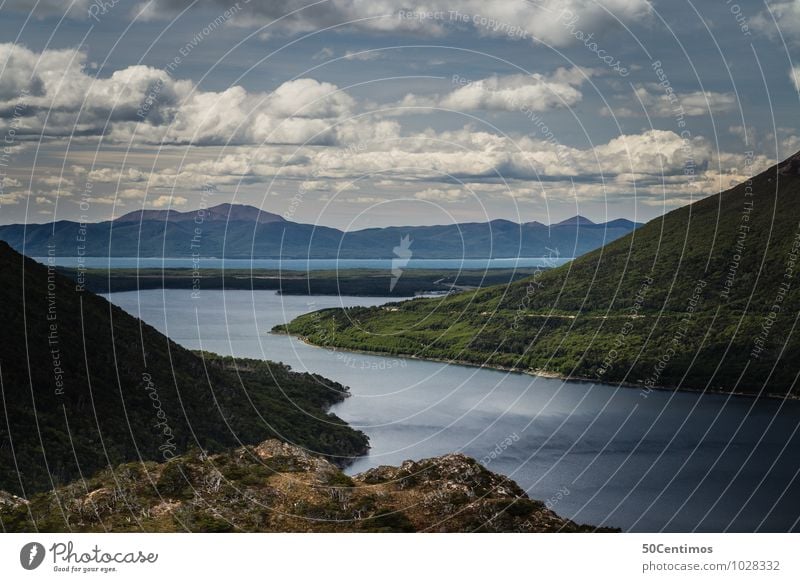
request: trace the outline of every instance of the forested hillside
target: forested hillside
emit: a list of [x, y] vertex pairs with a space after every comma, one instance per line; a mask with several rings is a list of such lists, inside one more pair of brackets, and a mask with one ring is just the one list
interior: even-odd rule
[[800, 158], [796, 156], [729, 190], [668, 213], [624, 237], [563, 266], [514, 283], [451, 296], [445, 299], [421, 299], [382, 308], [334, 310], [299, 317], [287, 330], [321, 344], [399, 354], [608, 381], [640, 384], [646, 388], [661, 386], [741, 392], [751, 394], [797, 394], [795, 379], [800, 369], [800, 345], [795, 327], [800, 307], [799, 255], [800, 249]]

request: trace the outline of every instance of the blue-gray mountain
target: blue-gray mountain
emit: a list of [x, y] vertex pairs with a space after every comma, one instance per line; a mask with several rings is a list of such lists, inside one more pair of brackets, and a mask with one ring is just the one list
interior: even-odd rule
[[575, 217], [549, 226], [538, 222], [518, 223], [506, 220], [446, 225], [375, 228], [346, 232], [333, 228], [294, 222], [250, 206], [222, 204], [209, 209], [184, 212], [172, 210], [144, 210], [127, 214], [112, 221], [84, 224], [68, 221], [40, 224], [21, 224], [0, 226], [0, 237], [16, 250], [30, 256], [45, 256], [49, 253], [57, 256], [168, 257], [211, 257], [277, 259], [306, 258], [329, 259], [334, 258], [385, 259], [394, 257], [394, 249], [405, 235], [412, 241], [410, 249], [415, 259], [470, 258], [497, 258], [551, 256], [556, 251], [560, 257], [579, 256], [625, 235], [641, 225], [622, 218], [598, 225], [582, 217]]

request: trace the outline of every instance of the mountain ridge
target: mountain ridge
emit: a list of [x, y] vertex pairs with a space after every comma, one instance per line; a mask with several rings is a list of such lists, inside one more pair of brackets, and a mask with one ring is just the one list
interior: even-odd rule
[[60, 221], [43, 224], [20, 224], [0, 226], [0, 238], [28, 256], [99, 257], [216, 257], [252, 259], [325, 259], [344, 258], [367, 259], [392, 259], [399, 240], [407, 236], [414, 242], [411, 250], [415, 259], [505, 258], [551, 256], [554, 248], [563, 257], [577, 256], [618, 238], [637, 228], [640, 224], [620, 219], [602, 224], [590, 223], [578, 217], [568, 224], [518, 223], [506, 220], [427, 226], [378, 227], [346, 232], [330, 227], [293, 222], [251, 206], [223, 204], [206, 209], [183, 212], [172, 210], [138, 210], [111, 221], [83, 224], [72, 221]]
[[233, 222], [238, 221], [249, 221], [257, 223], [285, 222], [284, 218], [276, 214], [261, 210], [253, 206], [240, 204], [224, 203], [207, 208], [184, 211], [179, 211], [175, 209], [162, 210], [154, 209], [145, 209], [133, 211], [110, 221], [115, 223], [136, 222], [147, 220], [157, 220], [167, 222], [193, 222], [202, 223], [206, 221], [224, 220]]

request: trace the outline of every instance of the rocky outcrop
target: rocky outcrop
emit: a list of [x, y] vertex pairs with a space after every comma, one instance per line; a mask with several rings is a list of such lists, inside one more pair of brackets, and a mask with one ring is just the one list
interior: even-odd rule
[[28, 502], [24, 499], [5, 491], [0, 490], [0, 512], [9, 511], [14, 511], [26, 507]]
[[137, 531], [160, 532], [180, 531], [299, 532], [405, 532], [420, 531], [451, 532], [560, 532], [595, 531], [594, 527], [578, 525], [555, 514], [538, 501], [531, 500], [515, 482], [491, 472], [467, 456], [456, 454], [419, 461], [407, 461], [398, 467], [381, 466], [350, 478], [333, 464], [302, 449], [273, 439], [258, 445], [210, 456], [198, 450], [164, 463], [131, 463], [104, 471], [86, 482], [74, 483], [26, 501], [9, 495], [0, 495], [0, 520], [6, 531]]

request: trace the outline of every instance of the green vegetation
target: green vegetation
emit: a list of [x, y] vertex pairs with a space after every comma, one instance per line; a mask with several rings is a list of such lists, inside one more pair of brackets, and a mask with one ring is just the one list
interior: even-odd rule
[[[355, 269], [300, 272], [259, 269], [199, 269], [176, 268], [172, 269], [89, 269], [79, 275], [88, 290], [99, 293], [152, 289], [192, 289], [196, 286], [203, 289], [279, 290], [285, 295], [334, 295], [407, 297], [429, 292], [449, 292], [455, 289], [475, 288], [512, 282], [533, 274], [537, 269], [531, 268], [478, 270], [443, 270], [409, 269], [392, 285], [392, 275], [389, 270]], [[73, 279], [79, 278], [78, 270], [59, 268], [59, 272]]]
[[90, 292], [76, 292], [74, 282], [0, 244], [0, 272], [4, 273], [0, 296], [0, 319], [4, 328], [0, 341], [0, 375], [3, 419], [0, 423], [0, 488], [23, 496], [90, 475], [105, 467], [137, 459], [163, 461], [195, 447], [212, 452], [273, 437], [295, 442], [342, 464], [367, 451], [369, 439], [326, 410], [349, 395], [346, 387], [316, 375], [295, 373], [279, 363], [226, 358], [186, 350], [142, 322]]
[[622, 238], [563, 266], [514, 283], [441, 298], [414, 300], [376, 308], [331, 309], [303, 316], [280, 329], [322, 345], [499, 367], [571, 377], [640, 384], [646, 389], [661, 386], [775, 395], [798, 395], [795, 381], [800, 369], [798, 334], [794, 330], [800, 307], [800, 282], [798, 278], [800, 243], [800, 180], [797, 160], [789, 160], [730, 190], [666, 214]]

